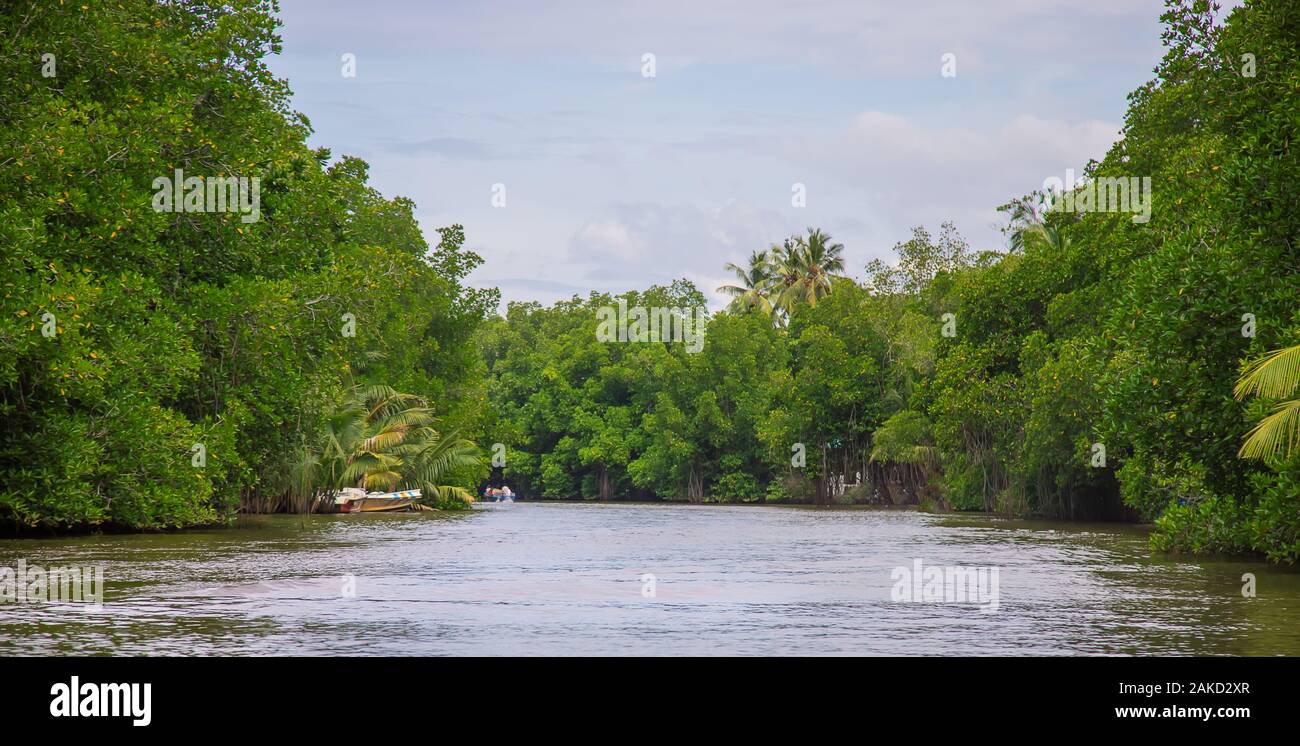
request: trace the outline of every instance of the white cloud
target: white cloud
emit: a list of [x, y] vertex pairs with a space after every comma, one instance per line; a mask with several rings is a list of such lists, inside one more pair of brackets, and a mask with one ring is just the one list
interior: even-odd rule
[[[875, 74], [937, 74], [941, 53], [957, 53], [960, 71], [975, 71], [986, 65], [1070, 54], [1069, 36], [1097, 36], [1116, 40], [1112, 47], [1094, 53], [1130, 56], [1143, 53], [1121, 43], [1127, 31], [1149, 27], [1164, 9], [1161, 0], [988, 0], [899, 4], [896, 0], [791, 3], [786, 0], [658, 0], [654, 2], [595, 0], [549, 3], [490, 0], [460, 4], [430, 4], [422, 0], [386, 5], [390, 13], [359, 12], [353, 0], [282, 0], [282, 7], [296, 18], [300, 36], [332, 50], [349, 37], [383, 39], [383, 50], [414, 54], [432, 47], [517, 55], [578, 54], [607, 59], [613, 69], [640, 70], [640, 54], [654, 51], [660, 72], [681, 69], [699, 61], [763, 59]], [[343, 37], [329, 46], [329, 36]], [[916, 68], [924, 60], [924, 73]]]
[[1080, 169], [1092, 158], [1100, 159], [1119, 136], [1120, 124], [1093, 120], [1071, 123], [1022, 113], [987, 131], [950, 125], [931, 126], [893, 114], [871, 111], [856, 116], [840, 133], [825, 137], [809, 137], [793, 146], [791, 157], [816, 164], [816, 170], [830, 178], [833, 184], [809, 184], [810, 195], [815, 188], [861, 207], [855, 218], [887, 227], [893, 237], [871, 236], [877, 249], [906, 236], [906, 227], [923, 224], [933, 226], [949, 218], [980, 248], [996, 248], [993, 226], [1001, 221], [995, 206], [1040, 187], [1047, 176], [1063, 176], [1066, 168]]
[[[294, 84], [295, 102], [318, 128], [312, 143], [370, 159], [372, 183], [386, 195], [409, 195], [419, 204], [425, 229], [462, 222], [470, 245], [487, 260], [472, 281], [501, 287], [506, 298], [552, 300], [576, 289], [623, 290], [688, 277], [707, 293], [724, 280], [722, 266], [814, 224], [844, 242], [850, 274], [906, 237], [911, 226], [952, 219], [977, 249], [999, 246], [997, 205], [1104, 154], [1116, 137], [1125, 94], [1144, 80], [1161, 55], [1159, 28], [1162, 0], [1006, 0], [904, 4], [858, 0], [789, 3], [785, 0], [529, 3], [494, 0], [462, 4], [394, 1], [367, 12], [350, 0], [283, 0], [285, 52], [271, 64]], [[362, 68], [356, 80], [339, 78], [339, 52], [357, 51]], [[494, 209], [487, 188], [498, 181], [509, 185], [509, 208]], [[658, 77], [649, 82], [638, 75], [642, 52], [655, 52]], [[807, 184], [807, 209], [790, 208], [790, 185]], [[940, 77], [941, 54], [957, 54], [958, 78]]]
[[585, 224], [575, 237], [573, 243], [579, 254], [586, 254], [590, 257], [598, 256], [602, 259], [610, 259], [622, 262], [634, 261], [644, 254], [648, 247], [644, 240], [644, 236], [640, 236], [634, 241], [627, 226], [613, 218]]
[[[568, 260], [586, 268], [587, 276], [608, 281], [623, 280], [631, 289], [683, 277], [698, 277], [709, 283], [720, 277], [723, 265], [729, 261], [742, 262], [750, 253], [801, 229], [774, 211], [759, 209], [746, 202], [732, 201], [716, 207], [644, 203], [611, 205], [604, 216], [587, 222], [575, 234], [570, 243]], [[709, 286], [700, 286], [707, 293], [713, 289]]]

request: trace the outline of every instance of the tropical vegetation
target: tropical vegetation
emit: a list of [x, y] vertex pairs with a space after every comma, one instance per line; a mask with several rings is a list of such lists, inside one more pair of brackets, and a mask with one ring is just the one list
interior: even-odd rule
[[454, 433], [442, 434], [436, 428], [436, 412], [418, 396], [401, 393], [384, 384], [356, 385], [340, 406], [326, 415], [316, 442], [302, 445], [294, 466], [291, 493], [300, 512], [342, 488], [353, 487], [368, 491], [422, 490], [422, 500], [446, 507], [463, 507], [474, 501], [471, 493], [464, 487], [443, 482], [459, 471], [461, 475], [475, 475], [483, 463], [478, 446]]
[[[1153, 79], [1132, 93], [1121, 139], [1085, 170], [1088, 181], [1149, 176], [1153, 189], [1150, 220], [1128, 211], [1044, 211], [1044, 194], [1032, 192], [1007, 203], [1006, 246], [973, 251], [950, 222], [934, 233], [920, 227], [895, 247], [895, 261], [872, 260], [859, 280], [845, 280], [840, 246], [818, 229], [753, 253], [746, 266], [726, 265], [735, 282], [718, 289], [732, 302], [710, 320], [701, 355], [671, 343], [598, 344], [592, 334], [595, 309], [617, 299], [600, 293], [554, 305], [512, 304], [505, 318], [488, 322], [480, 335], [500, 437], [511, 447], [506, 474], [540, 497], [619, 497], [712, 501], [900, 502], [1016, 515], [1153, 521], [1153, 545], [1171, 551], [1258, 553], [1291, 562], [1300, 557], [1300, 406], [1295, 399], [1300, 368], [1300, 166], [1295, 145], [1300, 135], [1300, 4], [1273, 0], [1248, 3], [1219, 20], [1218, 9], [1201, 0], [1173, 0], [1164, 15], [1166, 54]], [[619, 296], [632, 306], [704, 302], [695, 286], [683, 281]]]
[[[263, 58], [279, 49], [274, 3], [251, 0], [169, 3], [125, 0], [111, 3], [7, 3], [0, 7], [0, 63], [8, 73], [0, 95], [0, 446], [0, 522], [12, 527], [83, 528], [107, 524], [144, 530], [228, 521], [236, 512], [305, 509], [312, 503], [303, 486], [354, 477], [371, 485], [410, 483], [439, 487], [443, 503], [477, 484], [483, 467], [470, 467], [463, 439], [482, 438], [483, 366], [472, 342], [476, 329], [498, 306], [498, 293], [465, 287], [464, 278], [482, 260], [465, 248], [462, 228], [449, 225], [431, 248], [416, 224], [413, 202], [383, 197], [369, 185], [367, 163], [306, 146], [311, 124], [289, 106], [289, 88], [270, 73]], [[260, 214], [254, 222], [235, 212], [166, 212], [153, 209], [155, 182], [179, 169], [192, 176], [260, 178]], [[412, 398], [402, 443], [360, 450], [350, 437], [390, 439], [390, 417], [356, 422], [354, 385], [387, 386]], [[314, 460], [341, 472], [317, 481], [302, 462]], [[319, 438], [333, 426], [348, 437], [333, 444]]]
[[717, 291], [732, 298], [728, 311], [758, 310], [782, 323], [797, 306], [815, 307], [820, 299], [830, 293], [836, 281], [844, 279], [843, 245], [833, 240], [830, 235], [816, 228], [809, 228], [806, 236], [796, 235], [786, 239], [783, 243], [751, 254], [747, 268], [728, 262], [725, 270], [735, 275], [739, 284], [722, 285]]
[[[730, 304], [709, 316], [702, 352], [676, 341], [605, 343], [595, 333], [602, 308], [704, 308], [707, 297], [688, 280], [543, 304], [517, 301], [499, 316], [497, 290], [468, 288], [465, 278], [480, 262], [455, 224], [427, 243], [410, 200], [379, 195], [363, 161], [306, 145], [311, 127], [264, 61], [279, 49], [274, 2], [122, 0], [69, 7], [27, 1], [0, 6], [0, 59], [11, 74], [0, 95], [0, 524], [18, 527], [181, 527], [225, 521], [240, 511], [306, 510], [337, 488], [419, 488], [440, 507], [463, 506], [488, 473], [478, 443], [504, 446], [504, 477], [522, 495], [535, 498], [908, 504], [1021, 516], [1152, 521], [1158, 550], [1256, 553], [1291, 563], [1300, 557], [1300, 166], [1300, 5], [1286, 0], [1258, 0], [1221, 15], [1206, 0], [1170, 0], [1164, 17], [1166, 54], [1152, 79], [1131, 93], [1120, 140], [1086, 167], [1086, 180], [1149, 178], [1153, 193], [1149, 221], [1125, 211], [1045, 211], [1041, 192], [1009, 199], [1004, 246], [971, 248], [952, 223], [918, 228], [856, 275], [838, 241], [814, 227], [725, 265], [734, 281], [717, 289]], [[153, 183], [180, 170], [192, 175], [260, 179], [260, 215], [156, 210]]]

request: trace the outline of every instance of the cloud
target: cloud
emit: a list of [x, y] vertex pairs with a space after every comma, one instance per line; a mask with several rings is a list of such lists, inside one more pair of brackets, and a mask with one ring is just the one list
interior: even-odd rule
[[[427, 53], [431, 43], [441, 50], [516, 55], [580, 54], [607, 61], [612, 70], [639, 70], [643, 52], [654, 52], [661, 76], [706, 61], [778, 60], [788, 64], [879, 74], [932, 74], [938, 71], [940, 53], [956, 52], [962, 71], [1064, 54], [1070, 47], [1062, 44], [1062, 19], [1068, 16], [1068, 34], [1106, 40], [1108, 48], [1091, 50], [1098, 55], [1133, 59], [1144, 52], [1132, 46], [1133, 34], [1148, 30], [1163, 10], [1160, 0], [984, 0], [980, 2], [911, 3], [844, 1], [809, 4], [775, 0], [658, 0], [652, 3], [579, 0], [557, 4], [493, 0], [461, 4], [429, 4], [422, 0], [392, 3], [388, 13], [358, 12], [354, 0], [283, 0], [284, 13], [294, 15], [297, 36], [323, 52], [344, 49], [354, 38], [383, 39], [383, 50], [405, 54]], [[925, 60], [923, 73], [916, 63]]]
[[564, 283], [564, 287], [501, 281], [506, 297], [566, 298], [583, 288], [615, 291], [668, 283], [681, 276], [692, 280], [718, 306], [723, 300], [712, 291], [728, 279], [722, 267], [729, 261], [743, 265], [751, 251], [764, 248], [813, 224], [827, 230], [846, 244], [847, 273], [860, 276], [863, 264], [873, 257], [890, 257], [890, 248], [916, 224], [934, 228], [950, 218], [978, 249], [1001, 247], [999, 204], [1040, 186], [1043, 180], [1102, 156], [1119, 134], [1119, 124], [1095, 120], [1067, 122], [1022, 113], [989, 128], [966, 127], [940, 120], [937, 125], [887, 112], [868, 111], [846, 118], [840, 126], [801, 135], [746, 139], [731, 156], [753, 165], [760, 157], [769, 159], [759, 173], [781, 164], [807, 182], [809, 209], [789, 209], [788, 183], [772, 180], [768, 202], [756, 202], [749, 173], [739, 178], [747, 196], [711, 205], [693, 192], [673, 201], [618, 201], [587, 207], [562, 251], [547, 245], [537, 234], [528, 244], [532, 253], [547, 256], [539, 266], [539, 281]]
[[[742, 201], [732, 201], [713, 208], [689, 204], [663, 204], [645, 203], [612, 205], [603, 216], [588, 221], [577, 230], [570, 242], [568, 260], [584, 268], [587, 277], [627, 283], [627, 287], [642, 287], [686, 276], [718, 279], [722, 266], [729, 261], [742, 263], [749, 253], [802, 229], [773, 210], [764, 210]], [[707, 292], [712, 287], [700, 287]]]
[[[809, 163], [830, 183], [813, 182], [808, 185], [810, 205], [815, 198], [857, 201], [862, 211], [854, 218], [885, 227], [894, 235], [902, 238], [908, 225], [934, 225], [951, 218], [966, 235], [975, 237], [979, 248], [997, 248], [986, 244], [994, 235], [993, 226], [1002, 222], [995, 206], [1040, 187], [1045, 177], [1064, 176], [1065, 168], [1081, 169], [1089, 159], [1100, 159], [1120, 135], [1120, 124], [1095, 120], [1068, 122], [1021, 113], [992, 128], [977, 129], [942, 123], [939, 127], [886, 112], [870, 111], [859, 114], [839, 132], [826, 136], [811, 136], [792, 146], [790, 157]], [[878, 237], [872, 243], [891, 246]]]
[[411, 155], [436, 155], [448, 158], [471, 159], [487, 159], [494, 157], [488, 147], [477, 141], [456, 137], [431, 137], [419, 141], [403, 142], [391, 142], [386, 146], [389, 151]]
[[[1162, 54], [1158, 31], [1162, 0], [987, 0], [979, 3], [789, 2], [782, 0], [532, 3], [491, 0], [467, 4], [392, 1], [380, 11], [359, 12], [353, 0], [283, 0], [285, 53], [272, 59], [273, 70], [294, 82], [294, 105], [314, 118], [313, 143], [368, 157], [373, 184], [386, 195], [410, 195], [420, 206], [425, 228], [461, 222], [471, 244], [486, 260], [473, 281], [501, 287], [505, 298], [550, 300], [592, 290], [625, 290], [687, 277], [708, 293], [725, 279], [722, 266], [814, 224], [845, 243], [850, 275], [906, 237], [910, 227], [952, 220], [977, 249], [999, 247], [997, 205], [1104, 154], [1117, 135], [1126, 93], [1141, 83]], [[353, 80], [338, 76], [338, 57], [343, 50], [358, 53], [361, 73]], [[509, 208], [492, 207], [488, 188], [497, 182], [509, 185]], [[656, 54], [657, 78], [648, 81], [638, 74], [643, 52]], [[792, 183], [807, 184], [808, 206], [790, 207]], [[957, 78], [941, 77], [941, 54], [957, 54]]]
[[[1100, 158], [1119, 136], [1120, 124], [1093, 120], [1073, 123], [1046, 119], [1030, 114], [1018, 115], [988, 130], [948, 126], [935, 127], [886, 112], [870, 111], [859, 114], [838, 136], [809, 146], [822, 158], [841, 162], [844, 169], [857, 173], [864, 167], [897, 167], [904, 171], [909, 167], [956, 169], [1007, 164], [1018, 170], [1058, 169], [1092, 157]], [[995, 176], [1006, 168], [991, 168], [992, 173], [980, 173], [980, 177]]]
[[524, 289], [559, 294], [565, 296], [577, 294], [582, 295], [592, 289], [587, 286], [530, 278], [514, 278], [508, 277], [495, 280], [499, 285], [517, 289]]

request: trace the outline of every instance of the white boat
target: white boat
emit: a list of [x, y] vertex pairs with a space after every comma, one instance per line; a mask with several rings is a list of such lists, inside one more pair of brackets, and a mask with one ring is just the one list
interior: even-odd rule
[[404, 510], [416, 510], [415, 501], [421, 497], [421, 491], [417, 489], [392, 492], [367, 492], [358, 488], [346, 488], [334, 493], [334, 503], [342, 513], [377, 512]]

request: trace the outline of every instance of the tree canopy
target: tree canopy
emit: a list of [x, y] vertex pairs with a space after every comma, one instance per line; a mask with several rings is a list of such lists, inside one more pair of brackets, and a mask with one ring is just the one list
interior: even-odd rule
[[[345, 400], [353, 376], [424, 398], [446, 427], [474, 433], [483, 396], [482, 367], [471, 341], [475, 328], [497, 304], [496, 292], [467, 289], [461, 281], [482, 260], [464, 249], [460, 227], [445, 228], [434, 248], [425, 243], [409, 200], [385, 198], [369, 186], [366, 163], [306, 146], [310, 123], [290, 109], [288, 84], [270, 74], [263, 57], [279, 50], [274, 3], [126, 0], [65, 7], [49, 3], [9, 3], [0, 9], [0, 60], [10, 76], [0, 95], [0, 288], [0, 519], [19, 525], [78, 526], [111, 523], [138, 528], [182, 526], [221, 520], [237, 509], [273, 509], [289, 498], [294, 457], [320, 433], [325, 417]], [[228, 211], [161, 211], [154, 209], [155, 180], [180, 170], [194, 178], [258, 178], [261, 187], [258, 219]]]
[[[1300, 334], [1300, 184], [1295, 143], [1300, 125], [1300, 5], [1268, 0], [1233, 9], [1222, 24], [1207, 2], [1174, 0], [1164, 14], [1166, 54], [1153, 79], [1132, 93], [1121, 139], [1089, 167], [1073, 193], [1052, 197], [1087, 208], [1044, 210], [1041, 191], [1008, 202], [1007, 247], [973, 252], [950, 223], [933, 234], [921, 226], [895, 248], [896, 262], [872, 261], [861, 284], [844, 279], [840, 247], [818, 229], [753, 254], [747, 266], [727, 265], [738, 281], [720, 289], [733, 303], [710, 320], [703, 354], [692, 357], [668, 346], [600, 346], [590, 340], [591, 309], [609, 298], [574, 299], [551, 308], [520, 304], [487, 331], [492, 395], [520, 453], [508, 469], [546, 496], [607, 496], [612, 494], [706, 500], [910, 501], [1018, 515], [1156, 520], [1154, 544], [1168, 550], [1257, 552], [1292, 561], [1300, 556], [1300, 453], [1296, 446], [1295, 345]], [[1128, 183], [1151, 186], [1149, 214], [1103, 208], [1107, 190]]]

